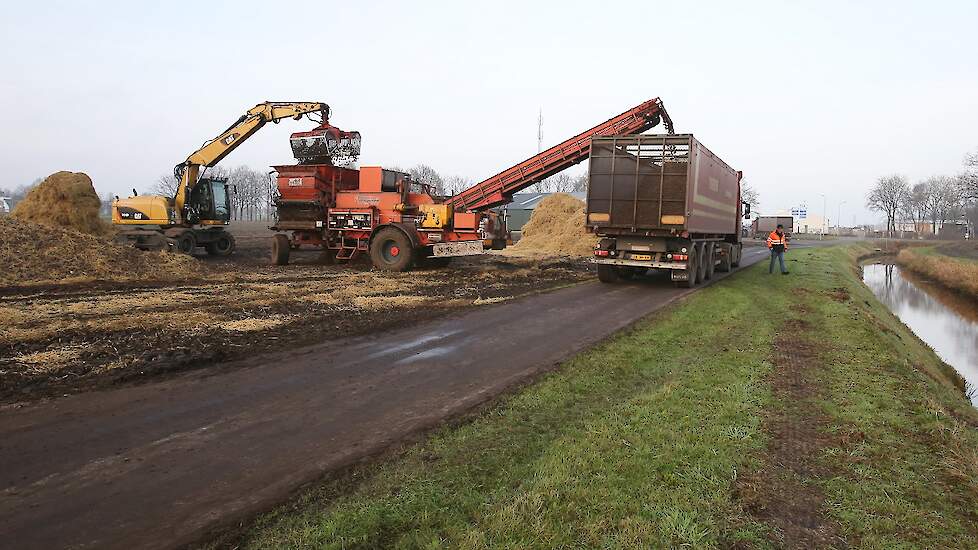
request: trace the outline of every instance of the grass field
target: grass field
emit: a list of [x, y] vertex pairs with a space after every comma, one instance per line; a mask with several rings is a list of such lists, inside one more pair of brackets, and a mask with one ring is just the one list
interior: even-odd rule
[[743, 548], [835, 546], [931, 548], [978, 546], [978, 415], [962, 394], [960, 379], [881, 305], [859, 281], [855, 261], [860, 249], [838, 247], [790, 251], [791, 276], [769, 276], [759, 265], [695, 294], [566, 364], [554, 373], [456, 425], [437, 430], [424, 441], [332, 477], [242, 530], [215, 541], [214, 546], [360, 548], [573, 548], [732, 547]]
[[956, 246], [931, 246], [908, 248], [901, 250], [897, 257], [897, 263], [902, 266], [945, 287], [978, 300], [978, 250], [973, 246], [967, 247], [966, 243]]

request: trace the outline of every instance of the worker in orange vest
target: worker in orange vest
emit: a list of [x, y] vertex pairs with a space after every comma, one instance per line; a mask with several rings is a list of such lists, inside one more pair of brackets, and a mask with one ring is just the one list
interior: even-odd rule
[[773, 273], [776, 258], [780, 264], [781, 274], [786, 275], [789, 273], [785, 266], [784, 257], [784, 253], [787, 249], [787, 239], [784, 233], [783, 225], [778, 224], [775, 230], [769, 234], [767, 241], [767, 245], [771, 252], [771, 258], [769, 268], [769, 274]]

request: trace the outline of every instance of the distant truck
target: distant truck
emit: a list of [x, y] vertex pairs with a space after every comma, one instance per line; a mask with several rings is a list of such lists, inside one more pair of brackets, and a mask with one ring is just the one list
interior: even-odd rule
[[588, 231], [601, 238], [593, 254], [599, 281], [611, 283], [654, 269], [670, 270], [672, 281], [681, 286], [691, 287], [712, 277], [715, 270], [728, 271], [740, 264], [742, 252], [741, 219], [749, 216], [749, 206], [741, 201], [740, 172], [734, 170], [689, 134], [671, 135], [637, 135], [591, 138], [586, 224]]
[[753, 220], [751, 227], [751, 237], [755, 239], [761, 238], [762, 239], [766, 238], [770, 233], [774, 231], [779, 224], [783, 225], [786, 236], [790, 239], [793, 232], [793, 217], [789, 216], [761, 216]]

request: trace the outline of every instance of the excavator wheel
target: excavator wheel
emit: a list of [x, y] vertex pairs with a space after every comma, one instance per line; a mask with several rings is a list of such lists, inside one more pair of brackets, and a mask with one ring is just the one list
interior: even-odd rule
[[372, 264], [378, 269], [386, 271], [407, 271], [413, 266], [415, 254], [409, 238], [401, 230], [389, 227], [380, 230], [372, 240], [369, 251]]
[[184, 254], [192, 255], [197, 245], [196, 238], [193, 232], [188, 230], [189, 231], [184, 231], [174, 238], [174, 247], [176, 252]]
[[289, 261], [289, 257], [291, 249], [291, 242], [287, 235], [283, 234], [277, 234], [273, 237], [271, 253], [271, 258], [274, 265], [287, 265]]
[[208, 254], [214, 256], [228, 256], [235, 250], [235, 238], [229, 233], [223, 232], [215, 240], [205, 245], [205, 248]]

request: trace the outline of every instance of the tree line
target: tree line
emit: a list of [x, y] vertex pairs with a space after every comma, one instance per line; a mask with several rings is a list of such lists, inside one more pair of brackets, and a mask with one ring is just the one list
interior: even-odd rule
[[938, 234], [946, 222], [963, 219], [972, 228], [978, 226], [978, 151], [967, 155], [964, 160], [964, 170], [955, 176], [933, 176], [913, 184], [903, 175], [895, 174], [880, 177], [867, 195], [867, 208], [881, 213], [886, 217], [887, 233], [897, 231], [897, 225], [903, 222], [911, 223], [916, 231], [929, 225], [930, 233]]

